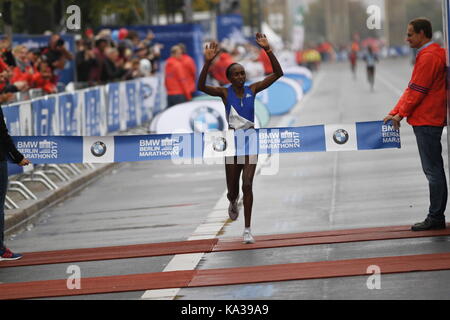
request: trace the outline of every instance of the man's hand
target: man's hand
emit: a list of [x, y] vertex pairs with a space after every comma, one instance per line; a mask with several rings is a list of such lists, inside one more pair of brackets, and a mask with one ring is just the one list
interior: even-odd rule
[[30, 164], [30, 161], [28, 159], [24, 158], [20, 163], [17, 164], [20, 166], [26, 166]]
[[219, 48], [217, 43], [216, 42], [212, 42], [208, 45], [206, 45], [204, 53], [205, 57], [205, 58], [207, 61], [211, 61], [217, 56], [219, 52]]
[[256, 43], [262, 48], [267, 51], [268, 50], [270, 49], [270, 46], [265, 34], [257, 33], [256, 34]]
[[388, 115], [383, 119], [384, 123], [389, 122], [387, 121], [392, 121], [393, 126], [395, 130], [398, 130], [400, 127], [400, 123], [403, 118], [398, 114], [394, 116], [390, 115]]

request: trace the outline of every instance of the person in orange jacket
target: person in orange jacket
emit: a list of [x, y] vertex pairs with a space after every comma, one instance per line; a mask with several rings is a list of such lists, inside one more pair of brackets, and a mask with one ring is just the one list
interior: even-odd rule
[[51, 94], [57, 92], [56, 82], [51, 68], [47, 61], [40, 61], [37, 68], [39, 71], [32, 75], [32, 79], [33, 87], [42, 89], [46, 93]]
[[222, 86], [230, 83], [230, 82], [226, 75], [226, 71], [229, 65], [233, 64], [234, 63], [234, 59], [232, 57], [225, 49], [221, 49], [218, 55], [215, 59], [212, 66], [210, 68], [210, 72], [213, 78], [217, 80], [218, 81], [220, 86]]
[[191, 88], [189, 84], [190, 78], [181, 61], [182, 51], [179, 46], [173, 46], [171, 49], [171, 56], [167, 59], [165, 67], [165, 85], [167, 93], [167, 99], [168, 107], [185, 102], [190, 101], [192, 98]]
[[273, 71], [271, 63], [269, 58], [266, 52], [262, 49], [261, 49], [259, 53], [258, 60], [263, 64], [265, 76], [270, 74], [274, 72]]
[[178, 44], [182, 51], [181, 61], [185, 69], [189, 76], [189, 85], [192, 95], [196, 90], [196, 73], [197, 71], [195, 62], [193, 58], [187, 54], [186, 47], [183, 43]]
[[20, 91], [25, 91], [32, 87], [32, 75], [34, 71], [32, 67], [29, 63], [27, 58], [28, 50], [25, 46], [21, 45], [17, 45], [13, 50], [13, 55], [15, 59], [16, 65], [12, 71], [11, 83], [15, 85]]
[[444, 212], [446, 208], [448, 191], [442, 155], [441, 135], [447, 122], [446, 79], [446, 54], [444, 49], [432, 41], [432, 25], [427, 19], [419, 18], [411, 21], [408, 26], [406, 39], [411, 48], [419, 49], [410, 82], [397, 104], [384, 119], [384, 123], [391, 120], [394, 128], [399, 129], [402, 118], [406, 117], [408, 123], [412, 126], [416, 137], [422, 168], [429, 183], [430, 203], [428, 215], [424, 221], [413, 225], [410, 229], [417, 231], [446, 228]]

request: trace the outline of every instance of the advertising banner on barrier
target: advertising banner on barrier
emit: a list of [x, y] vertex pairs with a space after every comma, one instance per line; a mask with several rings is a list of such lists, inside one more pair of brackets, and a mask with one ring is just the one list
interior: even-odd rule
[[126, 127], [128, 128], [132, 128], [137, 126], [138, 125], [137, 116], [137, 102], [136, 95], [137, 93], [136, 82], [132, 81], [129, 81], [125, 82], [125, 92], [126, 92], [125, 96], [127, 107], [127, 114]]
[[20, 103], [19, 111], [20, 131], [20, 135], [24, 135], [25, 136], [34, 134], [33, 126], [32, 111], [31, 102], [27, 101], [25, 102]]
[[215, 158], [227, 156], [254, 154], [266, 154], [304, 152], [319, 152], [382, 149], [389, 148], [400, 148], [400, 133], [390, 124], [384, 124], [381, 120], [371, 122], [360, 122], [352, 124], [320, 125], [310, 126], [260, 129], [199, 133], [162, 134], [148, 135], [69, 137], [56, 136], [44, 137], [13, 137], [19, 151], [36, 164], [43, 163], [66, 163], [89, 162], [94, 163], [159, 160], [189, 160], [197, 158]]
[[84, 103], [83, 105], [84, 135], [88, 136], [101, 135], [101, 127], [100, 129], [101, 122], [101, 118], [100, 109], [101, 111], [100, 102], [101, 102], [100, 97], [100, 88], [94, 88], [92, 89], [86, 89], [84, 92], [84, 98], [83, 96]]
[[79, 163], [83, 162], [83, 152], [82, 148], [83, 144], [83, 137], [78, 136], [74, 137], [62, 136], [49, 136], [47, 137], [41, 136], [39, 137], [13, 137], [17, 148], [22, 154], [34, 164], [47, 163]]
[[6, 125], [10, 135], [12, 136], [17, 135], [21, 135], [20, 126], [20, 104], [13, 104], [15, 105], [3, 106], [2, 109]]
[[107, 104], [107, 131], [112, 132], [119, 131], [120, 127], [120, 104], [119, 83], [111, 83], [106, 86]]
[[31, 105], [34, 122], [34, 134], [38, 136], [59, 135], [58, 124], [58, 117], [56, 105], [56, 96], [53, 95], [42, 98], [37, 99], [32, 101]]
[[78, 113], [78, 95], [74, 93], [68, 93], [66, 94], [62, 94], [58, 96], [58, 101], [59, 123], [59, 134], [67, 136], [74, 136], [79, 134], [78, 129], [78, 120], [79, 122]]
[[158, 77], [148, 77], [146, 78], [139, 79], [139, 92], [141, 111], [141, 123], [147, 122], [151, 119], [154, 112], [155, 111], [156, 99], [158, 91]]

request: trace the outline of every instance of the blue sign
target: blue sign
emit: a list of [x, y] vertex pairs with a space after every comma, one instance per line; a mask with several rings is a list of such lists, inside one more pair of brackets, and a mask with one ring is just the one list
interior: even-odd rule
[[108, 132], [112, 132], [119, 131], [120, 127], [120, 120], [119, 118], [120, 110], [119, 83], [111, 83], [107, 85], [107, 124]]
[[236, 42], [241, 43], [246, 43], [247, 41], [242, 33], [243, 21], [243, 17], [239, 14], [228, 14], [224, 15], [217, 15], [217, 35], [219, 42], [223, 41], [225, 39], [229, 39]]
[[12, 137], [17, 149], [21, 153], [34, 164], [53, 163], [79, 163], [83, 162], [83, 137], [77, 136], [72, 137], [66, 136], [52, 136], [46, 137], [38, 136], [34, 137], [28, 136], [20, 136], [18, 137]]
[[100, 89], [96, 88], [94, 89], [89, 89], [84, 92], [84, 115], [85, 115], [84, 119], [85, 123], [84, 124], [86, 135], [93, 136], [97, 136], [101, 135], [100, 128], [100, 121], [101, 117], [100, 110], [101, 110], [100, 105]]
[[137, 109], [136, 92], [136, 83], [133, 81], [129, 81], [131, 82], [126, 82], [125, 86], [127, 103], [128, 104], [127, 113], [128, 117], [127, 118], [127, 128], [132, 128], [137, 126], [137, 118], [136, 113]]
[[6, 106], [2, 107], [4, 117], [7, 128], [11, 136], [16, 135], [20, 135], [20, 113], [19, 111], [20, 105], [9, 105], [11, 106]]
[[358, 146], [358, 150], [364, 150], [388, 148], [400, 148], [400, 132], [394, 129], [390, 122], [382, 125], [379, 121], [374, 121], [372, 122], [362, 122], [356, 123], [356, 127]]
[[78, 101], [78, 95], [75, 93], [70, 93], [66, 94], [62, 94], [58, 96], [59, 125], [60, 131], [59, 129], [59, 134], [69, 136], [73, 136], [78, 134], [78, 118], [76, 113], [77, 109]]
[[34, 122], [34, 131], [35, 135], [40, 136], [46, 136], [59, 134], [56, 130], [55, 125], [57, 120], [55, 114], [56, 116], [56, 99], [54, 95], [49, 97], [42, 98], [32, 101], [32, 111]]

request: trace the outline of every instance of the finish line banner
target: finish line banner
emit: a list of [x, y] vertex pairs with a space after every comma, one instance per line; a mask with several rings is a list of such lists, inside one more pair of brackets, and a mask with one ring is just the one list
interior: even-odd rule
[[384, 124], [381, 120], [371, 122], [359, 122], [352, 124], [320, 125], [299, 127], [267, 128], [231, 131], [222, 131], [202, 133], [160, 134], [148, 135], [112, 136], [13, 136], [17, 149], [34, 164], [56, 163], [102, 163], [159, 160], [183, 160], [221, 158], [225, 156], [303, 152], [313, 152], [369, 150], [401, 147], [399, 130], [395, 130], [391, 124]]

